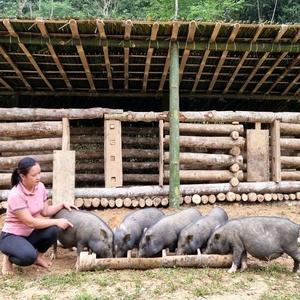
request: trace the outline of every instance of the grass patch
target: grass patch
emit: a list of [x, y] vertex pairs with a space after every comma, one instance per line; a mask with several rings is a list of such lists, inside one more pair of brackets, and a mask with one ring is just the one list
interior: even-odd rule
[[56, 274], [44, 276], [41, 280], [41, 284], [45, 287], [61, 286], [70, 285], [74, 285], [78, 286], [86, 281], [86, 277], [84, 273], [80, 273], [73, 272], [69, 273], [56, 275], [58, 274]]
[[4, 289], [5, 290], [12, 290], [19, 291], [23, 290], [25, 286], [25, 282], [22, 278], [16, 277], [14, 278], [9, 278], [5, 279], [2, 285], [2, 286]]
[[300, 298], [300, 293], [292, 294], [279, 295], [275, 295], [271, 293], [265, 293], [261, 298], [260, 300], [299, 300]]

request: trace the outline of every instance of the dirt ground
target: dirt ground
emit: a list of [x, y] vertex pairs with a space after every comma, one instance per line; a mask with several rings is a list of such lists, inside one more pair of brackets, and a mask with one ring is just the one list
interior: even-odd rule
[[[173, 269], [141, 271], [115, 271], [111, 270], [105, 271], [96, 279], [102, 283], [93, 287], [97, 272], [86, 272], [86, 278], [82, 277], [75, 290], [72, 281], [79, 280], [73, 277], [76, 258], [76, 252], [65, 249], [59, 248], [58, 259], [54, 260], [53, 265], [50, 271], [45, 270], [37, 266], [32, 266], [21, 268], [16, 268], [16, 275], [11, 278], [0, 276], [0, 299], [136, 299], [175, 299], [232, 299], [275, 299], [272, 295], [278, 299], [300, 299], [299, 285], [300, 281], [300, 276], [291, 273], [293, 262], [290, 257], [284, 256], [269, 263], [249, 257], [249, 270], [238, 275], [229, 275], [222, 269], [213, 271], [194, 269]], [[234, 203], [217, 205], [226, 210], [230, 218], [241, 216], [262, 215], [268, 216], [273, 215], [287, 217], [300, 225], [300, 202], [288, 203], [277, 202], [264, 204], [254, 204]], [[194, 272], [209, 272], [211, 282], [206, 285], [199, 287], [196, 293], [194, 288], [185, 290], [186, 282], [173, 286], [173, 291], [161, 277], [177, 276], [183, 279], [189, 280], [195, 284], [198, 276], [188, 279]], [[94, 211], [108, 223], [112, 229], [119, 225], [125, 215], [133, 210], [122, 208], [120, 209], [107, 209]], [[73, 288], [73, 293], [67, 292], [62, 287], [69, 285], [64, 281], [71, 276], [72, 278], [70, 284]], [[204, 205], [195, 207], [205, 214], [211, 209], [213, 205]], [[56, 282], [49, 283], [50, 287], [44, 290], [44, 283], [50, 278]], [[1, 229], [5, 218], [4, 213], [0, 217], [0, 227]], [[277, 290], [283, 279], [286, 289]], [[101, 289], [101, 297], [95, 296], [93, 291]], [[176, 210], [168, 208], [163, 210], [167, 215]], [[109, 278], [109, 283], [103, 283], [104, 278]], [[57, 291], [53, 292], [51, 285], [55, 286]], [[51, 248], [46, 254], [50, 257]], [[58, 289], [59, 279], [62, 285]], [[220, 286], [220, 282], [224, 282], [224, 286]], [[211, 283], [213, 292], [209, 288]], [[231, 282], [228, 286], [227, 280]], [[115, 285], [110, 283], [115, 281]], [[2, 254], [0, 259], [2, 263]], [[152, 282], [151, 286], [148, 281]]]

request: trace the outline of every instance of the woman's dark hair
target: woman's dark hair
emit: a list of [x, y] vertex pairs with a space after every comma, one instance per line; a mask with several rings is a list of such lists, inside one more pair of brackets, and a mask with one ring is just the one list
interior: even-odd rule
[[37, 161], [30, 157], [25, 157], [19, 161], [18, 166], [13, 172], [11, 178], [11, 183], [12, 187], [16, 186], [21, 180], [21, 174], [25, 176], [27, 175], [29, 171], [37, 162]]

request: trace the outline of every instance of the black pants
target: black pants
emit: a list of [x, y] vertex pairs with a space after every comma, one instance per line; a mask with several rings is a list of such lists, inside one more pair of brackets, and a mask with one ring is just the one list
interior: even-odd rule
[[0, 251], [9, 257], [10, 262], [20, 266], [27, 266], [32, 264], [36, 261], [38, 253], [36, 252], [44, 253], [48, 250], [51, 245], [57, 240], [58, 230], [58, 226], [53, 226], [43, 229], [36, 229], [27, 237], [20, 236], [4, 232], [1, 233], [0, 238]]

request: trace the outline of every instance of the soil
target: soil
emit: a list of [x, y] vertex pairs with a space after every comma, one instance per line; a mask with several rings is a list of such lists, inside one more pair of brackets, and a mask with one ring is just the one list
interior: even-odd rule
[[[289, 218], [295, 222], [300, 224], [300, 207], [297, 202], [292, 203], [278, 202], [272, 203], [249, 204], [239, 203], [221, 204], [217, 206], [224, 207], [230, 218], [242, 216], [260, 215], [261, 216], [280, 216]], [[58, 258], [53, 261], [53, 265], [50, 271], [44, 269], [35, 265], [22, 268], [17, 268], [18, 275], [25, 278], [27, 282], [30, 281], [34, 281], [42, 275], [51, 274], [62, 274], [74, 271], [76, 259], [76, 251], [71, 251], [67, 249], [58, 248]], [[254, 290], [250, 288], [249, 294], [240, 295], [239, 292], [235, 294], [225, 294], [221, 297], [212, 295], [204, 298], [213, 300], [218, 299], [260, 299], [263, 294], [268, 290], [268, 286], [261, 276], [256, 274], [257, 279], [256, 281]], [[114, 228], [120, 224], [125, 215], [134, 210], [131, 209], [121, 208], [119, 209], [113, 209], [97, 210], [93, 211], [105, 220], [111, 228]], [[293, 262], [291, 258], [284, 255], [284, 256], [276, 260], [290, 271], [293, 265]], [[250, 257], [248, 264], [251, 269], [251, 265], [266, 267], [266, 262], [262, 262]], [[203, 214], [205, 214], [214, 206], [210, 205], [196, 206]], [[34, 292], [35, 294], [34, 287], [25, 291], [23, 295], [26, 299], [31, 299], [30, 295]], [[0, 215], [0, 227], [1, 229], [5, 218], [5, 214]], [[163, 210], [166, 214], [170, 214], [174, 212], [174, 209], [169, 208]], [[52, 251], [50, 248], [46, 255], [50, 257]], [[0, 256], [0, 262], [2, 262], [2, 253]], [[140, 297], [144, 299], [148, 297]], [[202, 299], [201, 297], [197, 299]]]

